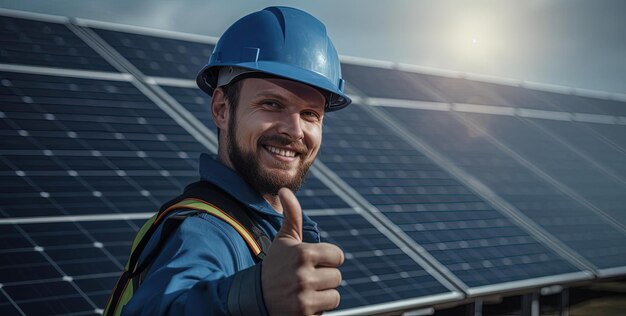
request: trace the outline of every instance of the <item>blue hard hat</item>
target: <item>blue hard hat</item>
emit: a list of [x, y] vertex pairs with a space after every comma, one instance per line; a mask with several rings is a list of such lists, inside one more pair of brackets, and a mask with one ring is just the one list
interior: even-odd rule
[[307, 84], [327, 93], [326, 111], [338, 110], [350, 104], [351, 100], [344, 92], [344, 81], [341, 77], [341, 67], [337, 52], [326, 32], [324, 24], [306, 12], [288, 7], [269, 7], [248, 15], [240, 19], [227, 29], [217, 43], [207, 65], [199, 73], [196, 80], [199, 87], [210, 96], [217, 86], [219, 70], [224, 67], [236, 67], [296, 81]]

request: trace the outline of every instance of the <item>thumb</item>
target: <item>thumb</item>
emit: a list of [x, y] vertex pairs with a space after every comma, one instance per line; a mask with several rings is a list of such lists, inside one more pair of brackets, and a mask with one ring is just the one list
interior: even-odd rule
[[283, 209], [284, 220], [281, 228], [276, 237], [279, 237], [295, 239], [300, 242], [302, 241], [302, 209], [294, 193], [289, 189], [285, 188], [281, 188], [278, 193], [279, 198]]

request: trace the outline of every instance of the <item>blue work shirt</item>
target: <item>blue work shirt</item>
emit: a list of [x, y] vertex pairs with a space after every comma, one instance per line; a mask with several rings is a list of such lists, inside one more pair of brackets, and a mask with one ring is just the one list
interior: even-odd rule
[[[218, 218], [202, 212], [201, 215], [188, 217], [171, 235], [147, 272], [142, 283], [123, 310], [122, 315], [267, 315], [261, 284], [261, 264], [256, 264], [253, 255], [242, 237], [230, 225]], [[247, 207], [261, 229], [273, 240], [282, 224], [283, 215], [275, 211], [268, 202], [234, 171], [203, 153], [200, 158], [200, 175], [202, 179], [211, 182], [230, 194]], [[303, 213], [303, 242], [319, 243], [319, 233], [316, 223]], [[159, 240], [160, 231], [158, 229], [146, 247], [144, 255], [150, 252]]]

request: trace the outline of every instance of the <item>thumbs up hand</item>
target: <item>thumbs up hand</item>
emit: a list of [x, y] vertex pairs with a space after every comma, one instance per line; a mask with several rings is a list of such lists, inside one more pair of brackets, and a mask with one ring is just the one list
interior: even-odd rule
[[273, 242], [262, 266], [262, 285], [264, 298], [269, 315], [305, 315], [320, 314], [324, 311], [334, 309], [339, 305], [340, 297], [336, 289], [341, 283], [341, 272], [336, 268], [344, 262], [344, 254], [337, 246], [327, 243], [311, 244], [302, 242], [302, 211], [296, 196], [288, 189], [284, 188], [279, 191], [279, 197], [283, 208], [284, 222]]

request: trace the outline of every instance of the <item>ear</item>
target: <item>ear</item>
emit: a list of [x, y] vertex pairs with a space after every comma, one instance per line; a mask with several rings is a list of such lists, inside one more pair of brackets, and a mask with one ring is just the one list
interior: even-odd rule
[[225, 130], [227, 126], [229, 112], [228, 105], [226, 101], [224, 92], [221, 87], [214, 90], [213, 95], [211, 101], [211, 111], [213, 120], [217, 128], [221, 130]]

